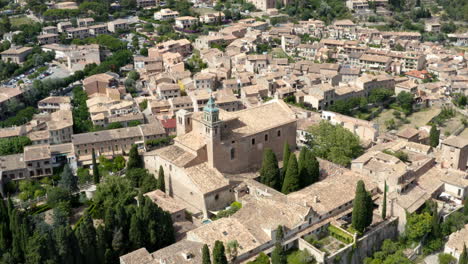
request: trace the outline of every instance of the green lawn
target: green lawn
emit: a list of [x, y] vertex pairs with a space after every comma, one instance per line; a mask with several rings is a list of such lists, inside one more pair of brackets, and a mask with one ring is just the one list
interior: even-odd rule
[[[385, 109], [380, 115], [372, 120], [372, 121], [380, 125], [379, 126], [380, 133], [384, 133], [387, 132], [387, 127], [386, 129], [385, 123], [387, 120], [394, 119], [397, 125], [397, 131], [407, 127], [416, 128], [427, 125], [428, 122], [434, 117], [440, 113], [440, 108], [436, 107], [431, 107], [433, 108], [428, 108], [412, 114], [407, 118], [409, 122], [408, 124], [403, 124], [405, 123], [398, 119], [392, 114], [397, 110], [391, 109]], [[405, 115], [401, 114], [402, 118]]]
[[315, 264], [316, 262], [315, 260], [308, 252], [299, 250], [297, 249], [295, 249], [291, 251], [286, 252], [288, 253], [287, 258], [287, 263], [290, 264]]
[[24, 24], [31, 24], [35, 22], [31, 19], [25, 16], [21, 16], [23, 17], [14, 17], [10, 18], [10, 19], [12, 26], [17, 27]]

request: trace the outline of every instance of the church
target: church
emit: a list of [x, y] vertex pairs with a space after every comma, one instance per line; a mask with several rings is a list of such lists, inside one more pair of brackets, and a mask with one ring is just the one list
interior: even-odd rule
[[296, 125], [296, 118], [294, 112], [282, 100], [272, 100], [259, 106], [234, 112], [224, 111], [217, 106], [214, 97], [210, 97], [208, 102], [201, 112], [190, 112], [183, 110], [176, 112], [177, 126], [177, 136], [174, 140], [174, 144], [145, 153], [144, 158], [146, 168], [152, 173], [156, 175], [161, 165], [165, 174], [166, 193], [175, 198], [184, 201], [191, 212], [202, 213], [205, 217], [209, 217], [209, 212], [223, 209], [235, 200], [234, 188], [238, 182], [231, 176], [241, 173], [256, 172], [261, 167], [263, 152], [266, 148], [272, 149], [277, 156], [278, 160], [282, 160], [283, 143], [288, 142], [292, 149], [295, 149]]

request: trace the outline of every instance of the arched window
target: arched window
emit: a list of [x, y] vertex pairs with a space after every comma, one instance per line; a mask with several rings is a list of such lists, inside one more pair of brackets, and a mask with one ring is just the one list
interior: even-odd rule
[[235, 149], [233, 148], [231, 148], [230, 153], [230, 158], [232, 161], [235, 157]]

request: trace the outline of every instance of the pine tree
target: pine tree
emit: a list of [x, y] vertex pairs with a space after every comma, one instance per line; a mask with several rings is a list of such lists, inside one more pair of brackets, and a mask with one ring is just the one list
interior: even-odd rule
[[464, 244], [462, 253], [460, 255], [458, 264], [468, 264], [468, 255], [466, 247], [466, 244]]
[[384, 183], [384, 193], [382, 207], [382, 219], [386, 219], [387, 203], [387, 189], [386, 180]]
[[211, 264], [210, 254], [208, 246], [205, 243], [202, 249], [202, 264]]
[[296, 156], [292, 154], [289, 159], [285, 177], [284, 180], [282, 188], [282, 193], [287, 194], [299, 190], [300, 186], [299, 172], [298, 167]]
[[283, 229], [281, 225], [279, 225], [276, 231], [275, 247], [272, 253], [271, 258], [271, 264], [287, 264], [287, 259], [282, 244], [284, 237]]
[[162, 166], [160, 166], [159, 169], [158, 173], [157, 188], [158, 189], [164, 192], [165, 192], [165, 178], [164, 171]]
[[94, 148], [92, 150], [92, 159], [93, 173], [94, 183], [97, 184], [100, 182], [100, 174], [98, 166], [96, 160], [96, 156]]
[[135, 168], [143, 168], [143, 161], [140, 155], [139, 156], [137, 145], [132, 145], [131, 150], [130, 148], [129, 156], [127, 164], [127, 170], [129, 170]]
[[268, 186], [277, 190], [279, 190], [281, 186], [280, 178], [281, 178], [280, 172], [277, 161], [276, 156], [272, 150], [268, 148], [264, 151], [264, 152], [262, 164], [262, 167], [260, 171], [260, 181], [264, 184]]
[[283, 183], [284, 181], [284, 180], [288, 166], [288, 164], [291, 153], [289, 144], [286, 142], [285, 142], [283, 150], [283, 167], [281, 173], [281, 181], [279, 182]]
[[353, 206], [352, 221], [352, 226], [358, 231], [363, 233], [364, 229], [372, 223], [372, 199], [370, 194], [366, 191], [364, 183], [361, 179], [357, 184], [354, 202]]
[[216, 243], [215, 244], [213, 250], [213, 264], [227, 264], [228, 262], [225, 253], [225, 248], [223, 242], [222, 242], [218, 240], [214, 242]]
[[439, 144], [440, 132], [436, 127], [435, 125], [432, 125], [430, 132], [430, 146], [433, 147], [437, 147]]
[[66, 189], [70, 192], [74, 192], [78, 190], [78, 181], [77, 177], [73, 175], [73, 173], [71, 169], [68, 165], [65, 165], [63, 170], [61, 174], [61, 178], [59, 182], [59, 186]]

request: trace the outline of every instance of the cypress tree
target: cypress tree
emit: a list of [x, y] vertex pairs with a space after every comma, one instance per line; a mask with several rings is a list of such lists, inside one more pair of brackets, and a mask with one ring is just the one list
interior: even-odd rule
[[460, 255], [458, 264], [468, 264], [468, 255], [466, 247], [466, 244], [464, 244], [462, 253]]
[[145, 238], [144, 240], [145, 235], [140, 217], [138, 215], [140, 214], [133, 214], [131, 218], [129, 233], [129, 238], [133, 249], [138, 249], [144, 246], [145, 244]]
[[94, 148], [92, 150], [92, 159], [93, 173], [94, 183], [97, 184], [100, 182], [100, 175], [98, 166], [96, 160], [96, 156]]
[[81, 254], [83, 257], [84, 263], [89, 263], [91, 264], [98, 263], [96, 248], [96, 231], [94, 227], [92, 219], [89, 215], [85, 215], [83, 220], [76, 230], [76, 235]]
[[211, 264], [210, 254], [208, 246], [205, 243], [202, 249], [202, 264]]
[[287, 142], [285, 142], [283, 150], [283, 165], [281, 173], [281, 183], [283, 183], [286, 173], [288, 166], [288, 164], [291, 153], [289, 145]]
[[223, 242], [222, 242], [218, 240], [214, 242], [216, 243], [215, 244], [213, 250], [213, 264], [227, 264], [228, 262], [225, 253], [225, 248]]
[[373, 202], [371, 193], [366, 191], [366, 210], [365, 227], [367, 227], [371, 225], [373, 220]]
[[464, 203], [464, 207], [463, 211], [464, 215], [468, 216], [468, 194], [465, 198]]
[[10, 226], [9, 219], [9, 214], [7, 206], [4, 201], [0, 196], [0, 252], [7, 252], [11, 245], [11, 234], [9, 224]]
[[129, 170], [135, 168], [143, 168], [143, 161], [140, 155], [139, 156], [137, 145], [132, 145], [131, 150], [130, 148], [129, 156], [127, 164], [127, 170]]
[[81, 258], [78, 243], [74, 234], [70, 226], [57, 226], [53, 231], [54, 235], [55, 247], [58, 255], [59, 263], [64, 263], [77, 264], [81, 263]]
[[281, 184], [280, 179], [281, 177], [276, 156], [272, 150], [268, 148], [264, 151], [262, 165], [262, 167], [260, 171], [260, 181], [264, 184], [277, 190], [281, 189]]
[[299, 172], [298, 167], [296, 156], [293, 154], [289, 157], [288, 166], [284, 180], [282, 188], [282, 193], [287, 194], [299, 190], [300, 186]]
[[319, 169], [319, 164], [316, 158], [313, 154], [312, 151], [307, 148], [303, 147], [301, 150], [299, 164], [299, 171], [300, 183], [301, 187], [305, 187], [310, 185], [318, 181], [320, 172]]
[[432, 236], [435, 238], [439, 238], [441, 234], [440, 230], [439, 219], [440, 218], [439, 215], [437, 205], [438, 204], [434, 202], [432, 205], [432, 216], [431, 220], [432, 230]]
[[284, 240], [284, 235], [283, 228], [280, 224], [277, 228], [276, 233], [276, 241], [278, 242], [282, 242], [283, 238]]
[[372, 200], [370, 194], [366, 191], [364, 183], [361, 179], [357, 184], [354, 202], [353, 206], [352, 219], [352, 225], [357, 231], [362, 233], [366, 227], [372, 223]]
[[433, 147], [437, 147], [439, 144], [440, 132], [436, 127], [435, 125], [432, 125], [430, 132], [430, 137], [429, 135], [430, 141], [430, 146]]
[[384, 183], [384, 192], [382, 208], [382, 219], [386, 219], [387, 197], [387, 189], [386, 180]]
[[165, 192], [165, 178], [164, 171], [162, 166], [160, 166], [159, 169], [158, 173], [157, 188], [158, 189], [164, 192]]
[[279, 225], [276, 231], [276, 234], [275, 247], [272, 253], [271, 258], [271, 264], [287, 264], [287, 258], [282, 245], [282, 241], [284, 237], [283, 229], [281, 225]]

